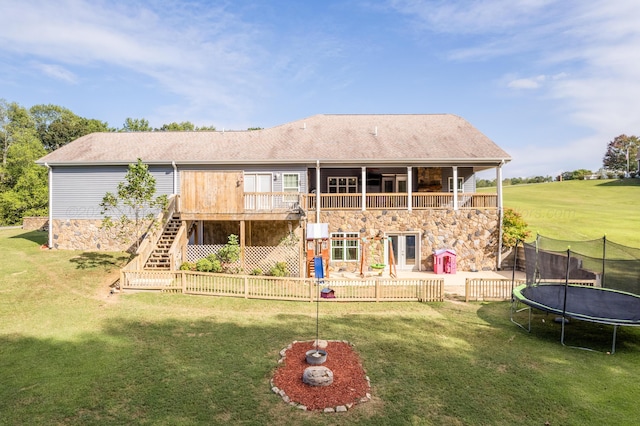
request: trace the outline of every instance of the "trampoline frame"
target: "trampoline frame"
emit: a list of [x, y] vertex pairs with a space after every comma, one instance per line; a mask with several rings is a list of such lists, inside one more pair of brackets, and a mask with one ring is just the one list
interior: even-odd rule
[[[579, 349], [593, 351], [598, 351], [594, 349], [580, 346], [574, 346], [565, 344], [565, 337], [566, 333], [565, 328], [568, 319], [572, 319], [576, 320], [613, 326], [612, 343], [610, 354], [614, 354], [616, 348], [617, 328], [620, 326], [640, 326], [640, 323], [595, 318], [577, 313], [568, 312], [564, 309], [553, 308], [527, 298], [522, 294], [522, 290], [526, 288], [526, 283], [512, 289], [512, 303], [510, 321], [528, 332], [531, 332], [532, 314], [532, 310], [536, 309], [540, 311], [554, 314], [561, 315], [561, 336], [560, 341], [563, 346]], [[640, 298], [636, 295], [615, 290], [587, 287], [589, 286], [578, 286], [566, 284], [537, 284], [536, 286], [544, 285], [568, 287], [581, 287], [595, 291], [610, 292], [622, 294], [627, 294], [631, 297]], [[514, 319], [514, 313], [525, 311], [529, 311], [527, 327]], [[524, 308], [516, 308], [518, 302], [527, 306]]]
[[[510, 318], [511, 322], [530, 333], [531, 332], [532, 314], [533, 309], [558, 315], [561, 315], [561, 332], [560, 341], [563, 346], [579, 349], [597, 352], [602, 352], [595, 349], [585, 347], [565, 345], [565, 326], [568, 322], [569, 318], [582, 321], [613, 326], [612, 341], [611, 351], [607, 354], [614, 354], [616, 348], [617, 328], [620, 326], [640, 326], [640, 321], [630, 321], [602, 318], [598, 318], [576, 312], [567, 312], [567, 294], [569, 287], [579, 287], [599, 291], [616, 293], [626, 295], [640, 299], [640, 295], [617, 290], [604, 288], [569, 284], [569, 262], [567, 262], [567, 268], [564, 282], [545, 283], [537, 282], [533, 285], [529, 284], [525, 284], [515, 287], [515, 278], [516, 262], [514, 261], [513, 267]], [[548, 285], [557, 287], [561, 286], [564, 287], [564, 297], [562, 309], [551, 307], [527, 298], [522, 292], [523, 288], [532, 287], [543, 286]], [[514, 319], [514, 314], [525, 311], [528, 310], [528, 322], [527, 327]], [[536, 274], [539, 281], [540, 278], [536, 263]], [[523, 308], [519, 307], [520, 302], [527, 306]], [[570, 250], [567, 250], [567, 257], [570, 258]]]

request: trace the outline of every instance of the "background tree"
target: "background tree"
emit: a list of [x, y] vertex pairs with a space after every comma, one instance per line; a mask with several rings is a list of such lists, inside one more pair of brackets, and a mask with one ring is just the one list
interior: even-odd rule
[[155, 220], [157, 213], [166, 207], [167, 199], [165, 195], [155, 197], [156, 187], [155, 179], [148, 170], [148, 166], [139, 159], [136, 164], [130, 164], [124, 181], [119, 183], [116, 194], [107, 191], [101, 203], [103, 219], [103, 228], [116, 230], [118, 239], [124, 244], [130, 244], [133, 237], [133, 247], [137, 250], [143, 235], [147, 230], [156, 225]]
[[153, 128], [149, 124], [148, 120], [144, 119], [145, 118], [139, 119], [135, 119], [127, 117], [121, 131], [128, 132], [142, 132], [153, 131]]
[[15, 225], [21, 223], [23, 216], [43, 216], [47, 214], [48, 198], [48, 189], [47, 168], [35, 164], [35, 160], [46, 154], [34, 130], [29, 128], [15, 130], [12, 135], [13, 142], [7, 151], [7, 159], [0, 188], [0, 225]]
[[216, 130], [215, 126], [204, 126], [198, 127], [189, 121], [185, 121], [180, 123], [174, 122], [168, 124], [164, 124], [159, 128], [154, 130], [159, 131], [214, 131]]
[[112, 131], [114, 129], [109, 128], [108, 123], [94, 119], [90, 119], [78, 116], [66, 108], [60, 106], [48, 104], [50, 105], [36, 105], [31, 108], [30, 112], [40, 139], [45, 149], [50, 152], [61, 147], [78, 138], [91, 133]]
[[[627, 163], [629, 166], [629, 171], [637, 171], [637, 162], [636, 160], [640, 144], [640, 140], [635, 136], [628, 136], [624, 134], [618, 136], [608, 143], [606, 152], [603, 158], [603, 168], [610, 170], [623, 171], [627, 171]], [[628, 150], [628, 164], [627, 161], [627, 148]]]

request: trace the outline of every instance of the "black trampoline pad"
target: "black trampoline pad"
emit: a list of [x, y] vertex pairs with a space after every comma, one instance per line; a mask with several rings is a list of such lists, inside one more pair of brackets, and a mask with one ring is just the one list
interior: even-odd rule
[[570, 285], [566, 286], [566, 311], [564, 311], [565, 284], [538, 284], [533, 286], [522, 285], [514, 289], [514, 296], [523, 303], [537, 309], [561, 315], [563, 311], [565, 316], [587, 321], [616, 325], [640, 325], [640, 296], [614, 290], [595, 287]]

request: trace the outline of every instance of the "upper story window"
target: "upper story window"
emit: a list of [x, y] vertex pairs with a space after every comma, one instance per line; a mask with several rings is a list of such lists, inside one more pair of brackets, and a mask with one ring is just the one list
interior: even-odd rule
[[282, 192], [291, 192], [300, 193], [300, 177], [298, 173], [283, 173]]
[[328, 177], [328, 193], [357, 193], [358, 183], [358, 177]]
[[[460, 177], [458, 177], [458, 192], [464, 192], [464, 178]], [[449, 192], [453, 192], [454, 189], [453, 184], [453, 179], [454, 178], [450, 177], [448, 179], [448, 188]]]

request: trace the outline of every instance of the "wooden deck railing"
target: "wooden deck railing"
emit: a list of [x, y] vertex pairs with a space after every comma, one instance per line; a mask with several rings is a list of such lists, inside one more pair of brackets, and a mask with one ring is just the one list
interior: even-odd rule
[[257, 211], [280, 212], [288, 212], [293, 210], [297, 210], [301, 207], [302, 199], [304, 194], [287, 192], [244, 192], [244, 207], [245, 211]]
[[[158, 290], [188, 294], [210, 295], [262, 299], [310, 301], [352, 301], [356, 302], [369, 301], [379, 302], [390, 301], [415, 301], [424, 302], [444, 300], [444, 279], [372, 279], [362, 280], [324, 279], [320, 285], [315, 279], [295, 278], [286, 278], [259, 276], [215, 274], [187, 271], [124, 271], [121, 286], [122, 291], [139, 290]], [[325, 299], [320, 297], [320, 289], [328, 287], [334, 290], [335, 298]]]
[[[389, 210], [395, 209], [404, 210], [408, 209], [408, 202], [409, 198], [407, 193], [366, 193], [366, 210], [382, 209]], [[440, 209], [453, 209], [453, 193], [412, 193], [411, 200], [411, 208], [417, 210]], [[320, 210], [358, 210], [362, 208], [362, 194], [320, 194]], [[458, 196], [458, 209], [477, 208], [497, 208], [497, 194], [461, 193]], [[302, 200], [301, 204], [305, 209], [315, 210], [317, 203], [316, 195], [311, 194], [305, 194], [306, 201]]]

